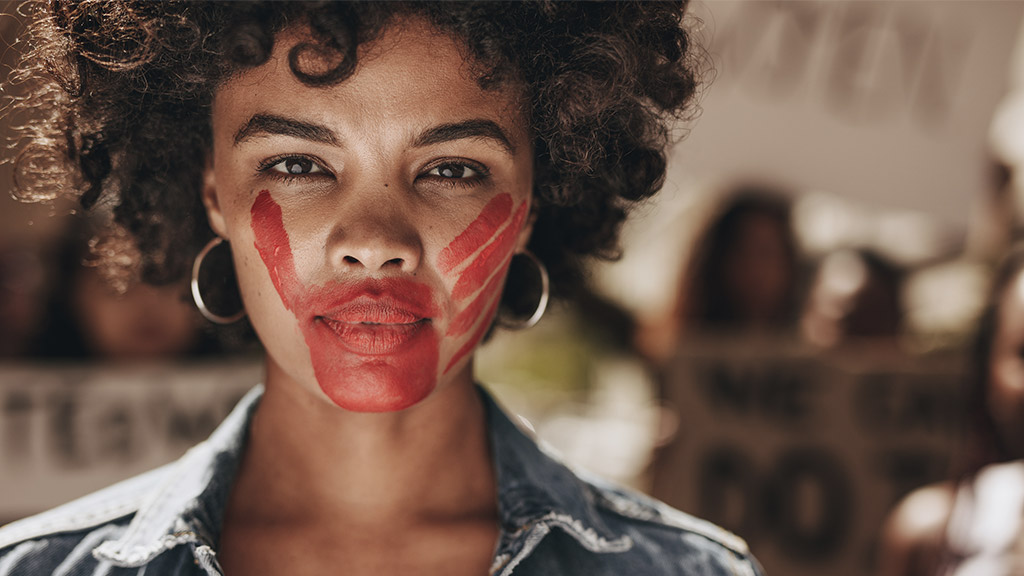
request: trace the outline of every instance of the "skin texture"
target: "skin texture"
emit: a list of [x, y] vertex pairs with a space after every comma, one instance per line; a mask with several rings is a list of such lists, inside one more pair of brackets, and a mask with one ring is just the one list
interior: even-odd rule
[[421, 21], [394, 22], [375, 42], [361, 46], [356, 73], [338, 85], [313, 89], [294, 79], [286, 63], [288, 49], [304, 37], [302, 27], [288, 28], [277, 39], [268, 63], [233, 78], [218, 90], [213, 105], [213, 154], [205, 174], [204, 200], [214, 230], [230, 242], [247, 313], [267, 351], [266, 392], [253, 420], [249, 442], [229, 500], [217, 554], [227, 574], [413, 573], [422, 574], [486, 574], [498, 535], [495, 480], [489, 452], [482, 404], [472, 385], [472, 353], [492, 320], [510, 259], [529, 240], [533, 153], [516, 89], [484, 91], [477, 84], [458, 44]]

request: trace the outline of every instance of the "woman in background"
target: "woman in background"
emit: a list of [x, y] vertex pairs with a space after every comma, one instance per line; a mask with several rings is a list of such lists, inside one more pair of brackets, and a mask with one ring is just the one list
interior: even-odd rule
[[100, 264], [100, 254], [120, 248], [131, 239], [113, 237], [90, 217], [77, 215], [69, 219], [58, 247], [54, 286], [41, 332], [35, 339], [29, 354], [37, 358], [68, 360], [100, 359], [117, 362], [154, 360], [188, 356], [212, 355], [221, 351], [220, 343], [212, 331], [204, 328], [201, 315], [195, 308], [189, 295], [187, 277], [159, 286], [131, 281], [131, 271], [122, 266]]
[[[112, 205], [116, 223], [137, 241], [139, 278], [158, 283], [192, 268], [196, 302], [212, 318], [228, 321], [235, 311], [209, 310], [201, 279], [209, 254], [230, 249], [245, 311], [266, 351], [266, 378], [208, 440], [171, 465], [0, 531], [0, 574], [687, 574], [757, 574], [743, 541], [650, 499], [577, 476], [539, 450], [472, 379], [475, 349], [496, 322], [526, 325], [540, 318], [550, 285], [557, 296], [570, 293], [586, 257], [614, 255], [619, 226], [632, 203], [655, 194], [663, 181], [669, 121], [687, 112], [695, 91], [694, 51], [682, 26], [682, 3], [340, 3], [52, 2], [36, 25], [35, 75], [49, 78], [24, 105], [37, 106], [44, 117], [29, 129], [19, 162], [23, 196], [34, 196], [75, 183], [84, 206]], [[530, 275], [509, 275], [512, 260], [526, 262]]]
[[887, 576], [1006, 576], [1024, 574], [1024, 396], [1024, 246], [1018, 244], [1005, 258], [996, 274], [986, 309], [980, 321], [973, 354], [973, 364], [965, 388], [968, 433], [961, 462], [962, 470], [954, 480], [918, 489], [904, 498], [890, 515], [883, 536], [880, 574]]

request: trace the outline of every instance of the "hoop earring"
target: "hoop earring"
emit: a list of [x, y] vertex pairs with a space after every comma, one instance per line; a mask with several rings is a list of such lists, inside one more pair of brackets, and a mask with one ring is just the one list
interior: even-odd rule
[[246, 316], [246, 312], [244, 308], [235, 314], [228, 316], [221, 316], [211, 311], [206, 305], [201, 293], [199, 285], [199, 274], [204, 260], [209, 253], [216, 247], [225, 241], [220, 237], [215, 235], [204, 247], [199, 253], [196, 258], [192, 269], [191, 282], [191, 290], [193, 299], [200, 313], [207, 319], [212, 322], [223, 325], [234, 323]]
[[545, 313], [549, 301], [550, 293], [550, 284], [548, 272], [545, 266], [537, 257], [527, 250], [513, 256], [523, 256], [536, 266], [541, 282], [541, 292], [539, 300], [533, 314], [526, 321], [514, 322], [500, 321], [500, 325], [505, 328], [511, 330], [523, 330], [531, 328], [537, 324]]

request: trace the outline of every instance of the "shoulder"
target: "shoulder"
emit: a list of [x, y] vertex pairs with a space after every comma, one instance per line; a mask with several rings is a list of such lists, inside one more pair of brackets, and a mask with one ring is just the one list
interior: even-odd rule
[[941, 537], [953, 508], [957, 488], [953, 482], [942, 482], [916, 489], [904, 497], [893, 509], [889, 515], [884, 526], [884, 535], [887, 540], [907, 544]]
[[648, 496], [586, 476], [581, 478], [593, 495], [595, 506], [610, 527], [626, 534], [633, 540], [633, 555], [656, 555], [662, 559], [670, 559], [674, 570], [668, 573], [689, 574], [691, 568], [702, 574], [755, 576], [762, 573], [743, 539], [711, 523], [680, 511]]
[[46, 572], [47, 568], [96, 562], [92, 558], [91, 551], [102, 542], [120, 537], [126, 530], [132, 518], [165, 475], [165, 469], [161, 468], [127, 480], [40, 514], [0, 527], [0, 576], [12, 574], [37, 574]]
[[904, 497], [892, 510], [884, 523], [880, 546], [880, 574], [902, 575], [927, 573], [929, 560], [937, 558], [943, 547], [946, 529], [956, 501], [957, 486], [952, 482], [942, 482], [914, 490]]

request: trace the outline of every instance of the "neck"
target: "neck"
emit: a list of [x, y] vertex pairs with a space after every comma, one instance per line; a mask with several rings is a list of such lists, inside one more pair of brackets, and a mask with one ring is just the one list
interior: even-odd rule
[[496, 481], [490, 457], [484, 407], [472, 383], [470, 367], [415, 406], [396, 413], [368, 414], [349, 412], [334, 405], [325, 397], [289, 378], [272, 360], [268, 359], [266, 390], [251, 427], [248, 445], [231, 496], [228, 512], [248, 521], [299, 522], [331, 521], [340, 518], [361, 523], [444, 521], [496, 515]]

